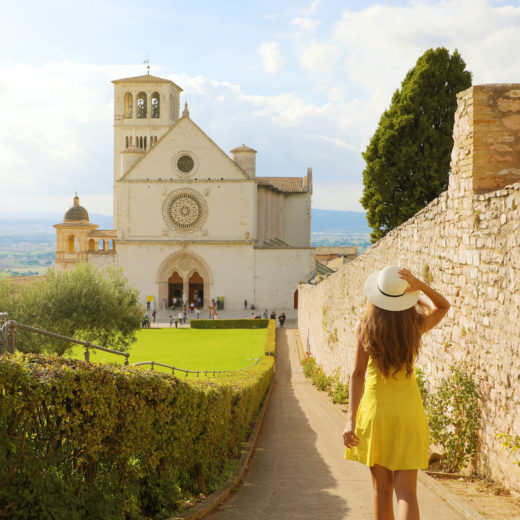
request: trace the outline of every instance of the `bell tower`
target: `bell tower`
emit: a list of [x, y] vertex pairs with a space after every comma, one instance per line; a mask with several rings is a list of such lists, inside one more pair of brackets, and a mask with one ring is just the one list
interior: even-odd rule
[[171, 81], [148, 74], [140, 76], [121, 79], [112, 81], [114, 88], [114, 178], [115, 182], [144, 154], [151, 149], [166, 132], [179, 118], [179, 97], [182, 89]]

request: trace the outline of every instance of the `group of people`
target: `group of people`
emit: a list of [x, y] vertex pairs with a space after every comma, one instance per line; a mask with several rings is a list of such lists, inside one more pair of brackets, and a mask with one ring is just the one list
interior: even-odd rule
[[181, 299], [181, 297], [177, 298], [176, 296], [172, 297], [171, 302], [171, 309], [181, 308], [185, 310], [189, 310], [192, 312], [194, 312], [196, 308], [202, 308], [202, 300], [200, 296], [194, 301], [189, 302], [185, 294]]
[[[269, 319], [267, 318], [276, 320], [277, 316], [275, 310], [272, 310], [270, 315], [268, 309], [265, 309], [263, 313], [260, 313], [260, 311], [251, 313], [251, 319]], [[284, 312], [283, 312], [278, 316], [278, 320], [281, 327], [283, 327], [286, 320], [286, 316]], [[247, 304], [247, 300], [245, 300], [245, 307]], [[254, 309], [254, 305], [251, 305], [251, 308]]]
[[148, 309], [143, 318], [141, 324], [142, 328], [150, 328], [151, 326], [151, 321], [155, 322], [156, 320], [156, 310], [154, 309], [150, 313], [148, 305]]

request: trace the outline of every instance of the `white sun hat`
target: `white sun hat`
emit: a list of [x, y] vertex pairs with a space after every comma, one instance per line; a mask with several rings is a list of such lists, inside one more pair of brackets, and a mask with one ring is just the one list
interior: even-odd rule
[[364, 292], [370, 302], [376, 306], [385, 310], [392, 311], [400, 311], [408, 309], [414, 306], [419, 299], [420, 291], [405, 292], [409, 285], [407, 281], [401, 278], [398, 273], [401, 268], [398, 266], [392, 265], [370, 274], [365, 283]]

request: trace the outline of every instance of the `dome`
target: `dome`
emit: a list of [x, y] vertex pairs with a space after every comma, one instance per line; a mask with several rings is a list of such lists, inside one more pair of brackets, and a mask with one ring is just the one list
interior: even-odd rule
[[79, 204], [79, 198], [76, 194], [73, 200], [73, 206], [69, 208], [66, 212], [64, 216], [64, 222], [71, 221], [89, 221], [89, 216], [87, 210]]

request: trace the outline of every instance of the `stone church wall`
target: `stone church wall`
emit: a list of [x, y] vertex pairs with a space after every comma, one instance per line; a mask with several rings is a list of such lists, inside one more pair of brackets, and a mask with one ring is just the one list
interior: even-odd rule
[[520, 457], [503, 448], [496, 436], [500, 433], [520, 435], [520, 184], [520, 175], [520, 85], [484, 85], [473, 87], [459, 94], [454, 130], [454, 143], [449, 189], [416, 215], [370, 248], [362, 255], [316, 286], [301, 285], [299, 289], [299, 329], [302, 342], [330, 375], [339, 368], [343, 380], [347, 380], [353, 365], [355, 324], [363, 311], [366, 301], [362, 291], [365, 278], [372, 272], [390, 264], [406, 266], [447, 297], [452, 306], [446, 318], [423, 338], [423, 349], [417, 364], [425, 370], [429, 389], [434, 390], [442, 377], [448, 375], [452, 366], [460, 366], [474, 378], [480, 387], [482, 411], [478, 468], [481, 473], [520, 492], [520, 467], [514, 464]]

